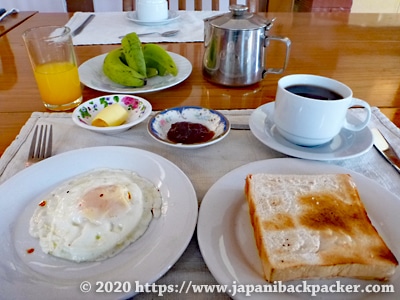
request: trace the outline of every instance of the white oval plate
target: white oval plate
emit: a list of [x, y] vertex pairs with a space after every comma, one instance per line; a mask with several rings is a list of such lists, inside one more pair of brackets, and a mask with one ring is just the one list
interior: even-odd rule
[[[250, 129], [254, 136], [264, 144], [273, 149], [280, 152], [291, 156], [305, 159], [325, 161], [330, 160], [341, 160], [356, 157], [365, 153], [373, 146], [373, 137], [371, 132], [368, 127], [358, 132], [351, 131], [344, 129], [330, 142], [320, 146], [312, 147], [305, 147], [294, 144], [285, 139], [278, 131], [273, 121], [274, 105], [274, 101], [263, 105], [257, 108], [250, 117], [249, 122]], [[350, 117], [355, 117], [350, 115]]]
[[[241, 292], [233, 295], [237, 287], [247, 285], [254, 288], [272, 285], [265, 281], [260, 260], [254, 238], [254, 234], [249, 215], [248, 205], [243, 192], [246, 176], [251, 173], [294, 174], [348, 173], [353, 177], [364, 205], [373, 224], [394, 254], [399, 260], [400, 254], [400, 199], [369, 178], [347, 169], [334, 165], [319, 162], [290, 158], [279, 158], [254, 162], [240, 167], [228, 173], [221, 178], [208, 190], [201, 203], [197, 228], [197, 234], [200, 250], [208, 267], [218, 283], [227, 285], [229, 295], [236, 299], [311, 299], [397, 299], [400, 288], [400, 270], [397, 271], [390, 281], [386, 282], [339, 278], [323, 280], [305, 280], [308, 285], [335, 285], [338, 280], [342, 285], [355, 284], [360, 285], [359, 292], [368, 284], [387, 285], [393, 285], [396, 293], [317, 293], [315, 298], [308, 292], [300, 293], [288, 292], [272, 293], [252, 292], [250, 297]], [[281, 283], [285, 285], [302, 285], [302, 280]]]
[[[170, 269], [183, 253], [191, 239], [197, 222], [198, 204], [196, 195], [190, 180], [175, 164], [156, 154], [139, 149], [124, 147], [107, 146], [80, 149], [56, 155], [21, 171], [0, 186], [0, 194], [3, 201], [0, 201], [0, 211], [4, 212], [0, 219], [0, 258], [0, 268], [1, 296], [7, 299], [22, 299], [28, 297], [34, 299], [92, 299], [126, 299], [135, 295], [135, 281], [145, 284], [154, 282]], [[42, 252], [38, 240], [30, 236], [28, 231], [30, 217], [40, 201], [40, 197], [62, 182], [78, 174], [94, 169], [95, 168], [115, 168], [131, 170], [148, 179], [155, 184], [160, 191], [163, 199], [162, 214], [160, 218], [152, 220], [149, 227], [143, 236], [114, 257], [98, 262], [76, 263], [53, 257]], [[130, 283], [132, 288], [126, 293], [96, 293], [96, 289], [100, 287], [98, 281], [114, 283], [118, 281]], [[93, 286], [89, 293], [80, 292], [80, 285], [85, 280]], [[32, 254], [26, 254], [29, 248], [36, 249]]]
[[178, 54], [172, 52], [168, 52], [175, 62], [178, 68], [178, 72], [177, 76], [168, 75], [164, 76], [156, 76], [148, 79], [146, 85], [142, 87], [129, 87], [117, 84], [109, 79], [104, 73], [102, 69], [104, 59], [107, 53], [95, 57], [88, 60], [79, 66], [79, 74], [81, 82], [88, 87], [97, 90], [112, 93], [136, 94], [152, 92], [162, 90], [177, 85], [186, 79], [192, 73], [192, 66], [189, 60]]
[[[230, 124], [228, 120], [224, 115], [217, 111], [201, 107], [193, 106], [181, 106], [183, 107], [178, 107], [167, 109], [158, 113], [149, 120], [148, 127], [148, 131], [151, 137], [164, 144], [175, 147], [182, 148], [198, 148], [211, 145], [220, 141], [227, 136], [230, 130]], [[202, 143], [188, 144], [177, 143], [170, 141], [167, 137], [168, 132], [170, 129], [172, 124], [183, 121], [202, 124], [215, 133], [214, 137], [210, 140]]]
[[[76, 107], [72, 114], [72, 118], [75, 124], [83, 128], [93, 131], [105, 134], [116, 134], [127, 130], [145, 120], [152, 112], [152, 106], [148, 101], [140, 97], [127, 95], [106, 95], [89, 100]], [[127, 110], [129, 115], [125, 123], [118, 126], [102, 127], [91, 126], [92, 121], [100, 111], [110, 105], [115, 104], [116, 102]]]
[[168, 17], [166, 20], [158, 21], [145, 21], [137, 19], [137, 15], [136, 12], [137, 11], [127, 12], [126, 17], [127, 19], [141, 25], [152, 26], [167, 24], [179, 18], [179, 14], [175, 11], [169, 11], [168, 13]]

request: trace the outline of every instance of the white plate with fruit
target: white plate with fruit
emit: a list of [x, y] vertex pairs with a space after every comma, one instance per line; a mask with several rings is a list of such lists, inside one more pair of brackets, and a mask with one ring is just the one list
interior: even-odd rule
[[116, 134], [127, 130], [145, 120], [152, 113], [152, 105], [146, 100], [140, 97], [127, 95], [106, 95], [89, 100], [83, 103], [73, 111], [72, 118], [75, 124], [85, 129], [105, 134]]
[[[175, 53], [169, 52], [156, 44], [142, 44], [134, 32], [125, 36], [121, 41], [122, 46], [107, 53], [95, 57], [82, 64], [79, 68], [80, 79], [83, 84], [93, 89], [106, 92], [115, 93], [125, 93], [134, 94], [158, 91], [174, 86], [185, 80], [192, 73], [192, 65], [186, 58]], [[141, 62], [137, 57], [142, 57]]]

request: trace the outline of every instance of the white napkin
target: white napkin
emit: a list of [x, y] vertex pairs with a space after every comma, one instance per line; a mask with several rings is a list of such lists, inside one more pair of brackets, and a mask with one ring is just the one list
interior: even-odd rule
[[[95, 13], [95, 18], [85, 27], [81, 33], [72, 38], [74, 45], [111, 44], [120, 44], [121, 40], [119, 37], [131, 32], [143, 33], [152, 32], [162, 32], [179, 29], [181, 31], [173, 37], [162, 37], [158, 34], [154, 34], [140, 37], [141, 41], [154, 43], [163, 42], [200, 42], [204, 41], [204, 19], [216, 15], [224, 13], [220, 11], [177, 11], [178, 18], [169, 23], [155, 26], [140, 25], [128, 19], [127, 14], [133, 12], [107, 12], [103, 13], [99, 12]], [[76, 12], [71, 19], [67, 22], [66, 26], [70, 27], [72, 31], [82, 24], [91, 13], [81, 12]]]

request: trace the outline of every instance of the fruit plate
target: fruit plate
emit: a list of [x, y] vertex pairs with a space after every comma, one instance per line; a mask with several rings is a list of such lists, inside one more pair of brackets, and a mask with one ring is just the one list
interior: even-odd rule
[[189, 60], [179, 54], [168, 52], [175, 62], [177, 66], [178, 70], [177, 76], [168, 75], [166, 76], [156, 76], [148, 79], [146, 85], [142, 87], [128, 87], [115, 83], [105, 76], [102, 69], [104, 59], [107, 54], [103, 54], [90, 59], [79, 66], [79, 74], [81, 82], [88, 87], [97, 90], [112, 93], [124, 93], [135, 94], [152, 92], [162, 90], [177, 85], [186, 79], [192, 73], [192, 66]]

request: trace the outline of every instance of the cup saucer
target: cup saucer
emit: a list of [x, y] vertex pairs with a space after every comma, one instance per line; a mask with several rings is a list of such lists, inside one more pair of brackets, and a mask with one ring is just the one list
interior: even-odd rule
[[[275, 150], [290, 156], [312, 160], [328, 161], [329, 160], [341, 160], [356, 157], [365, 153], [373, 146], [373, 137], [370, 130], [367, 126], [363, 130], [356, 132], [342, 129], [339, 134], [328, 143], [319, 146], [311, 147], [300, 146], [292, 143], [285, 139], [278, 131], [273, 121], [274, 106], [274, 102], [263, 105], [257, 108], [252, 114], [249, 121], [250, 129], [254, 136], [267, 146]], [[349, 120], [356, 119], [356, 117], [350, 114]]]
[[135, 12], [137, 11], [127, 12], [126, 17], [127, 19], [141, 25], [153, 26], [166, 24], [171, 22], [179, 18], [179, 14], [175, 11], [169, 11], [168, 13], [168, 17], [166, 20], [156, 21], [144, 21], [137, 18], [137, 13]]

